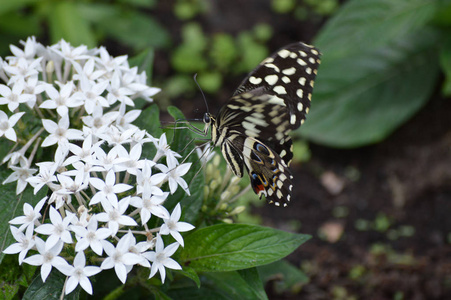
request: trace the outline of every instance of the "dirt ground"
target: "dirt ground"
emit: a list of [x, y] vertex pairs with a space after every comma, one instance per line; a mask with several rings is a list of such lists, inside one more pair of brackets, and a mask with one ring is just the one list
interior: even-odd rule
[[[308, 283], [296, 286], [291, 291], [279, 293], [270, 282], [267, 287], [269, 299], [415, 299], [451, 299], [451, 179], [451, 101], [441, 98], [438, 92], [419, 113], [380, 144], [350, 150], [333, 149], [314, 144], [310, 145], [312, 157], [306, 164], [292, 164], [294, 177], [298, 183], [292, 202], [288, 209], [276, 209], [272, 206], [253, 207], [253, 212], [261, 216], [265, 225], [312, 235], [311, 239], [288, 258], [294, 265], [302, 268], [310, 278]], [[224, 32], [235, 34], [250, 27], [257, 22], [266, 22], [272, 25], [276, 34], [271, 41], [272, 50], [295, 40], [311, 41], [325, 20], [317, 20], [312, 23], [294, 20], [289, 16], [274, 15], [268, 8], [269, 1], [243, 0], [213, 2], [213, 11], [196, 19], [207, 33]], [[175, 42], [179, 36], [181, 22], [173, 19], [171, 8], [174, 1], [161, 1], [158, 7], [161, 22], [172, 32]], [[241, 78], [227, 79], [216, 100], [208, 99], [212, 113], [233, 93]], [[193, 114], [193, 107], [203, 109], [204, 105], [200, 96], [196, 99], [176, 99], [174, 104], [190, 117], [201, 117]], [[156, 52], [155, 74], [170, 74], [167, 54]], [[254, 13], [243, 15], [247, 10]]]
[[255, 208], [255, 212], [261, 215], [267, 225], [287, 229], [287, 220], [300, 222], [299, 232], [310, 234], [314, 237], [291, 255], [288, 260], [306, 271], [311, 281], [302, 287], [298, 295], [274, 295], [274, 299], [335, 299], [400, 299], [451, 299], [451, 217], [451, 123], [450, 119], [451, 101], [436, 97], [415, 117], [382, 143], [372, 146], [351, 150], [340, 150], [311, 145], [312, 159], [303, 165], [293, 165], [292, 170], [300, 185], [289, 209], [275, 209], [268, 207]]

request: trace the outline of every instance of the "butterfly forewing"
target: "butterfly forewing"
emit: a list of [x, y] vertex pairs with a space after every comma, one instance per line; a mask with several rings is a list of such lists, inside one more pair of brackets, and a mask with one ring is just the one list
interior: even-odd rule
[[235, 174], [241, 178], [243, 171], [243, 164], [247, 170], [251, 180], [251, 184], [256, 194], [260, 196], [264, 195], [269, 202], [284, 206], [290, 201], [292, 188], [292, 176], [288, 167], [293, 155], [292, 150], [292, 143], [288, 133], [297, 128], [304, 122], [305, 116], [309, 110], [314, 81], [320, 61], [318, 50], [311, 46], [301, 43], [295, 43], [282, 48], [266, 59], [244, 79], [232, 97], [220, 110], [216, 119], [212, 119], [212, 140], [214, 144], [221, 147], [224, 157]]

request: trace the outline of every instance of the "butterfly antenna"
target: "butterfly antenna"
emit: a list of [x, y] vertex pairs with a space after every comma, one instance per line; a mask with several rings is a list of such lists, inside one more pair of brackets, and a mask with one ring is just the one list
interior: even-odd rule
[[207, 111], [207, 113], [209, 113], [209, 109], [208, 104], [206, 100], [206, 98], [203, 92], [203, 91], [200, 86], [197, 80], [197, 73], [195, 73], [193, 78], [201, 93], [205, 103]]

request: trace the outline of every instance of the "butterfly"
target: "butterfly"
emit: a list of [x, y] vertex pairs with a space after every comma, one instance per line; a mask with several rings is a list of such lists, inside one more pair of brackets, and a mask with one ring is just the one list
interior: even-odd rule
[[289, 166], [293, 156], [292, 141], [288, 133], [298, 128], [302, 125], [309, 110], [315, 78], [320, 61], [320, 52], [312, 46], [299, 42], [283, 47], [264, 60], [244, 79], [235, 92], [225, 105], [221, 107], [216, 117], [207, 112], [202, 119], [205, 124], [204, 133], [211, 132], [211, 140], [214, 146], [219, 146], [228, 165], [236, 176], [242, 177], [244, 168], [249, 175], [251, 185], [254, 191], [261, 199], [263, 194], [269, 203], [273, 203], [277, 206], [286, 206], [291, 201], [293, 186], [293, 178]]

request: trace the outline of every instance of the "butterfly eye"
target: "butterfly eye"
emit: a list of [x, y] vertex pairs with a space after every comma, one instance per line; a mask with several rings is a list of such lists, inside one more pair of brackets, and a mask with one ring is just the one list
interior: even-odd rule
[[203, 120], [205, 124], [206, 123], [207, 124], [211, 122], [211, 119], [208, 113], [205, 113], [204, 116]]

